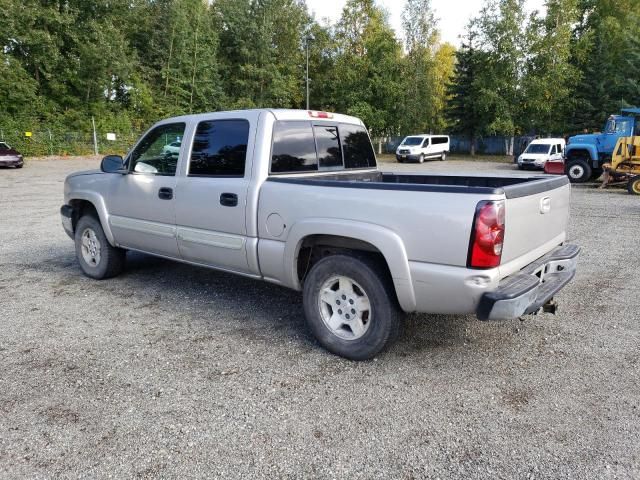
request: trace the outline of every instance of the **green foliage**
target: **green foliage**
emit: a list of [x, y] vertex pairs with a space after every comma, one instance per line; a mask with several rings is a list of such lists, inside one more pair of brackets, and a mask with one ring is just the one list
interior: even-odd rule
[[[483, 135], [528, 133], [561, 134], [585, 128], [599, 128], [606, 116], [623, 106], [640, 104], [640, 3], [636, 0], [547, 0], [545, 11], [526, 15], [523, 0], [487, 0], [479, 16], [471, 21], [460, 50], [441, 42], [431, 0], [407, 0], [402, 16], [404, 45], [390, 27], [387, 15], [375, 0], [348, 0], [335, 28], [312, 19], [303, 0], [0, 0], [0, 132], [28, 153], [79, 153], [90, 149], [91, 117], [95, 117], [101, 143], [106, 132], [113, 132], [126, 143], [159, 118], [196, 112], [258, 107], [305, 108], [307, 53], [310, 73], [310, 108], [348, 113], [362, 118], [375, 136], [430, 132], [457, 132], [475, 139]], [[36, 133], [31, 139], [24, 138], [24, 130]], [[124, 143], [112, 148], [125, 149]]]

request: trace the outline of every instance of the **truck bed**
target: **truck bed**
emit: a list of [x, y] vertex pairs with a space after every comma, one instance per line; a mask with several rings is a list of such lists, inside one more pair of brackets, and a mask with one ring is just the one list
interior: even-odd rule
[[498, 195], [505, 195], [507, 199], [537, 194], [567, 185], [569, 181], [566, 176], [544, 176], [527, 177], [432, 175], [387, 173], [378, 171], [368, 171], [366, 172], [353, 172], [334, 174], [317, 174], [301, 176], [272, 176], [267, 180], [276, 182], [318, 186], [412, 191]]

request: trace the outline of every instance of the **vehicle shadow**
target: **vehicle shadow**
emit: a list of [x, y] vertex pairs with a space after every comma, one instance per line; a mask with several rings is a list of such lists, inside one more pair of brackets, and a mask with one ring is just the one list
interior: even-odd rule
[[[130, 251], [127, 255], [127, 266], [123, 278], [130, 284], [141, 284], [148, 288], [157, 289], [154, 284], [167, 285], [164, 290], [195, 315], [209, 319], [208, 309], [223, 310], [232, 318], [240, 320], [235, 324], [242, 335], [250, 334], [252, 330], [265, 329], [275, 331], [289, 341], [296, 339], [304, 349], [321, 348], [305, 326], [301, 293], [277, 285], [220, 271], [175, 262]], [[465, 344], [465, 326], [471, 317], [418, 314], [414, 313], [404, 317], [402, 333], [389, 352], [394, 355], [407, 356], [413, 353]]]

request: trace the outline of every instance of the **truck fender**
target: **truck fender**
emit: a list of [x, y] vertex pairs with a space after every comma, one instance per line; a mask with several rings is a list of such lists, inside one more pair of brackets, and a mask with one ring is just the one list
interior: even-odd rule
[[390, 270], [396, 293], [401, 308], [407, 312], [415, 311], [416, 305], [415, 293], [413, 287], [407, 254], [402, 239], [394, 232], [378, 225], [362, 222], [357, 222], [331, 218], [315, 218], [302, 220], [292, 226], [286, 241], [284, 252], [284, 261], [285, 283], [297, 290], [302, 289], [297, 273], [297, 258], [304, 239], [312, 235], [331, 235], [359, 240], [371, 244], [381, 252]]
[[565, 149], [565, 158], [569, 159], [572, 152], [577, 151], [582, 151], [586, 152], [589, 156], [589, 158], [592, 162], [597, 161], [599, 157], [596, 146], [592, 144], [569, 144]]
[[94, 207], [98, 215], [104, 232], [107, 239], [112, 246], [117, 246], [109, 223], [109, 216], [107, 212], [107, 209], [102, 196], [94, 192], [88, 191], [74, 191], [69, 194], [69, 204], [75, 200], [83, 200], [91, 203]]

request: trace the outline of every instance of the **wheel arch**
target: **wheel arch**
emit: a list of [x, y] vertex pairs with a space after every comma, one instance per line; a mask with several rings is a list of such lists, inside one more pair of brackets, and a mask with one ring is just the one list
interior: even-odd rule
[[599, 159], [597, 149], [595, 145], [585, 144], [576, 144], [567, 146], [565, 150], [565, 156], [567, 160], [582, 158], [588, 161], [593, 161]]
[[74, 195], [67, 202], [73, 209], [72, 225], [75, 233], [76, 225], [81, 216], [87, 213], [91, 212], [95, 213], [100, 222], [107, 239], [112, 246], [117, 246], [114, 239], [108, 220], [108, 214], [102, 198], [94, 194], [88, 193], [79, 193]]
[[396, 295], [401, 308], [408, 312], [415, 310], [416, 304], [407, 254], [401, 239], [397, 234], [381, 226], [362, 222], [355, 222], [337, 219], [308, 219], [295, 224], [291, 229], [285, 245], [284, 255], [286, 283], [297, 290], [301, 289], [306, 274], [313, 260], [317, 261], [322, 255], [314, 259], [307, 250], [316, 246], [322, 246], [328, 251], [353, 251], [371, 255], [379, 255], [389, 273], [394, 285]]

